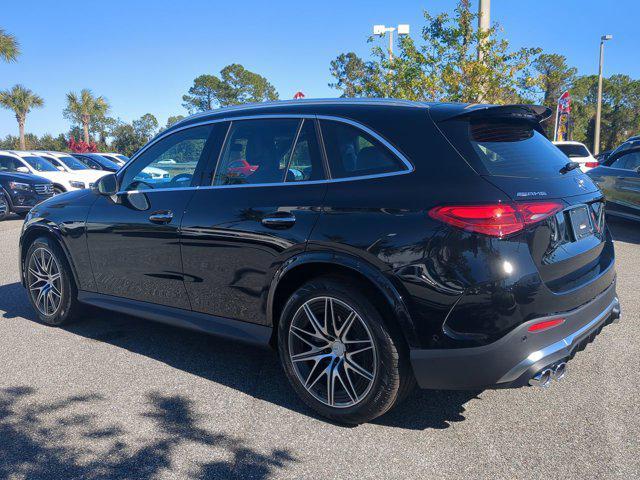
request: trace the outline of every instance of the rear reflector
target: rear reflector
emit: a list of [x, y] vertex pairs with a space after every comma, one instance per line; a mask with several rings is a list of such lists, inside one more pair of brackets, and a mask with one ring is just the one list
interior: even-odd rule
[[501, 237], [521, 231], [527, 226], [543, 220], [559, 211], [564, 207], [558, 202], [519, 202], [517, 203], [505, 203], [482, 205], [463, 205], [441, 206], [432, 208], [428, 213], [432, 218], [465, 230], [497, 237]]
[[595, 161], [597, 162], [587, 162], [585, 163], [585, 167], [590, 168], [595, 168], [599, 166], [599, 162]]
[[528, 332], [538, 332], [549, 329], [562, 324], [566, 320], [563, 318], [555, 318], [557, 319], [548, 320], [532, 324], [532, 325], [528, 327]]

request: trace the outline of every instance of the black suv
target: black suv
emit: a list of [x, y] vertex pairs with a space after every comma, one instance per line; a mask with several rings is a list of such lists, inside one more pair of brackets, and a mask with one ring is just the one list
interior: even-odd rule
[[[545, 107], [413, 103], [396, 100], [333, 100], [280, 102], [222, 109], [189, 117], [155, 137], [120, 172], [100, 178], [94, 189], [61, 194], [35, 208], [25, 223], [20, 246], [23, 280], [34, 308], [42, 322], [58, 325], [80, 315], [82, 303], [277, 349], [286, 375], [301, 399], [323, 415], [345, 423], [366, 422], [386, 412], [405, 397], [415, 384], [429, 389], [473, 389], [547, 384], [564, 376], [566, 362], [606, 325], [619, 317], [613, 243], [605, 222], [602, 195], [597, 186], [544, 137], [539, 123], [551, 113]], [[162, 178], [150, 176], [148, 168], [167, 171]]]
[[12, 212], [24, 217], [30, 209], [38, 203], [54, 195], [53, 185], [50, 181], [44, 178], [31, 175], [4, 171], [0, 167], [0, 220], [4, 219]]

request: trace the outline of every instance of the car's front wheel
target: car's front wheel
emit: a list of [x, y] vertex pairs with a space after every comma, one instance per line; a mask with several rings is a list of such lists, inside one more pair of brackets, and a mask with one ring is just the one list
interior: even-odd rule
[[50, 325], [61, 325], [73, 319], [80, 311], [80, 306], [77, 300], [77, 291], [72, 276], [70, 267], [61, 249], [54, 241], [47, 237], [41, 237], [32, 242], [28, 250], [25, 261], [24, 273], [29, 299], [40, 321]]
[[9, 203], [4, 195], [5, 194], [0, 193], [0, 221], [5, 219], [10, 213]]
[[278, 333], [280, 359], [290, 382], [303, 401], [322, 415], [339, 422], [357, 424], [369, 421], [385, 413], [413, 386], [414, 380], [397, 334], [385, 324], [379, 311], [367, 297], [365, 292], [343, 278], [325, 277], [310, 281], [293, 294], [284, 307], [280, 321]]

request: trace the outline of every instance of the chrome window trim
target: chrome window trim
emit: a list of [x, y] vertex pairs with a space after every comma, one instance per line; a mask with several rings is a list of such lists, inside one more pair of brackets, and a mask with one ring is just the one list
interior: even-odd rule
[[291, 113], [289, 114], [263, 114], [217, 118], [183, 126], [161, 134], [152, 140], [143, 147], [117, 172], [118, 176], [124, 175], [126, 169], [152, 146], [167, 137], [183, 130], [217, 123], [230, 122], [215, 168], [217, 170], [220, 159], [232, 122], [244, 120], [271, 119], [281, 119], [285, 118], [296, 119], [312, 119], [334, 121], [347, 124], [365, 132], [383, 145], [402, 162], [406, 169], [392, 172], [340, 178], [327, 178], [320, 180], [314, 180], [294, 182], [283, 182], [256, 184], [216, 185], [197, 186], [142, 190], [118, 191], [116, 195], [140, 193], [209, 189], [246, 188], [332, 183], [347, 182], [389, 177], [410, 174], [416, 170], [414, 166], [407, 157], [377, 132], [359, 122], [341, 116]]

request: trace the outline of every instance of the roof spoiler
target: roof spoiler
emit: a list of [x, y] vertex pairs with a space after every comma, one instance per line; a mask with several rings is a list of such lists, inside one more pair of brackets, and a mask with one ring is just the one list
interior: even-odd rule
[[465, 118], [472, 119], [518, 119], [530, 122], [536, 125], [537, 129], [542, 132], [541, 122], [549, 118], [552, 114], [552, 110], [546, 106], [524, 104], [502, 105], [495, 105], [469, 104], [461, 111], [456, 112], [455, 115], [445, 116], [436, 120], [440, 121]]

